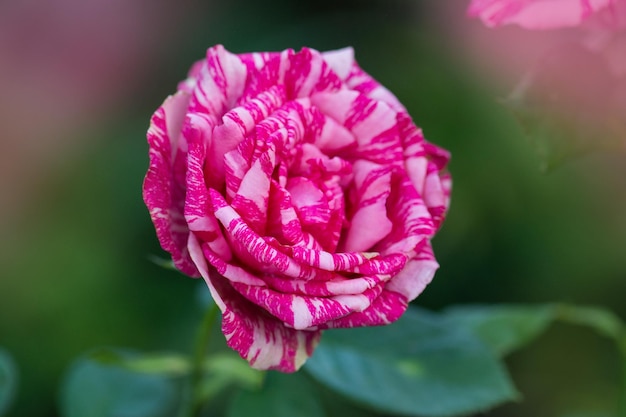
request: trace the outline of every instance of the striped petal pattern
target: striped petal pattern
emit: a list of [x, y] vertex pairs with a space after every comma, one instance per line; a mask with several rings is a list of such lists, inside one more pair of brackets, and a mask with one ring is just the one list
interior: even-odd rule
[[204, 279], [223, 314], [222, 329], [228, 344], [256, 368], [294, 372], [313, 352], [324, 329], [387, 324], [397, 320], [430, 281], [438, 267], [430, 243], [448, 210], [451, 182], [446, 170], [449, 153], [427, 142], [397, 98], [359, 67], [350, 48], [322, 53], [309, 49], [235, 55], [218, 46], [208, 49], [206, 59], [196, 62], [174, 96], [168, 97], [154, 115], [147, 135], [150, 148], [150, 166], [144, 182], [144, 194], [160, 243], [183, 273]]

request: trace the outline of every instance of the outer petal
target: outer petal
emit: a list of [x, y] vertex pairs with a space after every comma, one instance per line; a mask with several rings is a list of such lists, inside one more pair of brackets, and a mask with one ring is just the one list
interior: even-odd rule
[[307, 295], [289, 294], [278, 292], [265, 286], [256, 286], [239, 283], [232, 283], [233, 287], [246, 298], [258, 306], [263, 308], [288, 326], [300, 330], [309, 329], [333, 320], [350, 315], [355, 312], [361, 312], [368, 308], [373, 300], [377, 298], [382, 290], [381, 286], [375, 286], [358, 294], [345, 294], [328, 297], [316, 297]]
[[379, 285], [389, 279], [389, 276], [377, 276], [377, 275], [354, 278], [345, 278], [337, 273], [337, 279], [330, 281], [308, 281], [289, 279], [285, 279], [273, 276], [265, 277], [264, 280], [269, 287], [279, 292], [317, 297], [325, 297], [339, 295], [353, 295], [360, 294]]
[[319, 342], [321, 331], [300, 331], [285, 327], [281, 322], [270, 316], [260, 308], [249, 302], [235, 291], [225, 279], [209, 269], [198, 242], [193, 235], [190, 235], [189, 246], [192, 257], [208, 286], [215, 301], [223, 313], [222, 322], [222, 331], [226, 338], [228, 346], [235, 350], [255, 368], [262, 370], [276, 370], [284, 372], [295, 372], [301, 367]]
[[403, 270], [386, 284], [385, 290], [393, 291], [403, 295], [409, 301], [414, 300], [425, 288], [431, 281], [439, 265], [436, 261], [429, 242], [423, 245], [419, 254], [408, 262]]
[[393, 225], [393, 229], [380, 243], [377, 247], [383, 253], [402, 253], [411, 259], [416, 255], [416, 248], [426, 240], [430, 239], [435, 233], [437, 229], [428, 208], [407, 177], [403, 174], [396, 174], [392, 180], [391, 191], [387, 201], [389, 219]]
[[232, 257], [232, 253], [215, 217], [206, 183], [204, 168], [207, 154], [211, 141], [211, 122], [200, 115], [192, 114], [187, 117], [185, 128], [185, 135], [189, 144], [187, 167], [187, 191], [185, 203], [185, 216], [189, 229], [223, 259], [228, 260]]
[[148, 208], [162, 248], [170, 253], [176, 267], [186, 274], [193, 276], [198, 276], [198, 271], [190, 259], [187, 248], [187, 240], [189, 231], [183, 215], [186, 189], [185, 182], [186, 170], [187, 142], [181, 134], [181, 129], [189, 101], [189, 95], [183, 91], [168, 97], [160, 108], [153, 115], [147, 137], [150, 148], [150, 165], [143, 184], [143, 197]]
[[406, 311], [408, 304], [406, 297], [399, 293], [385, 289], [371, 304], [369, 308], [361, 312], [356, 312], [344, 317], [331, 321], [319, 326], [320, 329], [335, 328], [347, 328], [368, 326], [387, 325], [397, 320]]
[[354, 51], [352, 47], [347, 47], [337, 50], [322, 52], [323, 58], [337, 75], [341, 81], [345, 81], [349, 76], [355, 64]]
[[422, 134], [421, 130], [416, 127], [407, 113], [401, 112], [396, 115], [404, 150], [404, 165], [411, 182], [425, 203], [435, 223], [435, 232], [442, 222], [449, 205], [451, 188], [451, 183], [449, 175], [443, 172], [450, 158], [448, 152], [425, 141]]
[[246, 77], [246, 68], [239, 57], [225, 50], [223, 46], [219, 45], [207, 50], [206, 65], [200, 66], [195, 78], [196, 82], [190, 105], [190, 111], [202, 113], [214, 118], [214, 122], [220, 119], [228, 109], [232, 108], [243, 93]]
[[285, 327], [281, 322], [267, 315], [257, 307], [240, 297], [240, 299], [228, 298], [227, 309], [223, 312], [222, 325], [222, 331], [226, 338], [228, 346], [239, 352], [243, 359], [248, 360], [252, 367], [261, 370], [278, 370], [284, 372], [295, 372], [302, 366], [319, 342], [321, 332], [314, 330], [297, 330]]
[[431, 280], [438, 266], [432, 254], [431, 248], [428, 244], [419, 255], [405, 267], [403, 271], [387, 283], [385, 287], [379, 295], [371, 301], [369, 307], [362, 311], [357, 311], [350, 314], [318, 325], [318, 329], [337, 328], [345, 328], [384, 325], [394, 322], [405, 312], [409, 301], [415, 298]]

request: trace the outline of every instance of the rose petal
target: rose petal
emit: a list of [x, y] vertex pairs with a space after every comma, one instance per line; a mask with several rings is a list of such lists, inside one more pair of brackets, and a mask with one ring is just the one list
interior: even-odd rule
[[243, 283], [249, 285], [261, 286], [265, 285], [264, 280], [254, 275], [243, 268], [230, 263], [213, 250], [209, 244], [204, 243], [200, 246], [202, 247], [202, 252], [206, 258], [219, 274], [230, 281], [233, 282]]
[[386, 202], [390, 192], [391, 171], [389, 166], [383, 166], [359, 159], [354, 165], [354, 191], [358, 200], [354, 203], [356, 210], [350, 221], [350, 225], [343, 248], [344, 252], [360, 252], [369, 250], [392, 230], [393, 225], [387, 216]]
[[313, 280], [307, 281], [303, 280], [287, 279], [274, 276], [267, 276], [263, 279], [269, 287], [279, 292], [317, 297], [325, 297], [337, 295], [352, 294], [360, 294], [367, 290], [372, 288], [385, 282], [392, 277], [388, 275], [378, 275], [366, 276], [355, 278], [346, 278], [339, 274], [336, 274], [336, 278], [331, 281], [321, 281]]
[[256, 305], [262, 307], [285, 324], [298, 330], [309, 329], [319, 325], [348, 315], [355, 312], [360, 312], [367, 309], [371, 303], [382, 291], [381, 287], [375, 286], [359, 294], [348, 294], [329, 297], [315, 297], [281, 293], [265, 286], [255, 286], [237, 283], [231, 285], [241, 294]]
[[320, 226], [329, 222], [331, 215], [331, 210], [323, 192], [309, 179], [301, 177], [297, 177], [288, 179], [286, 190], [290, 193], [292, 202], [303, 226]]
[[405, 168], [416, 190], [421, 194], [424, 188], [424, 181], [426, 176], [428, 163], [427, 154], [424, 148], [425, 142], [421, 129], [418, 129], [413, 123], [409, 115], [405, 112], [399, 112], [397, 115], [397, 123], [402, 143]]
[[[401, 112], [396, 116], [404, 150], [405, 168], [413, 185], [418, 192], [417, 201], [423, 199], [434, 221], [436, 229], [442, 222], [448, 207], [451, 188], [450, 176], [442, 173], [450, 158], [449, 152], [427, 142], [423, 138], [422, 131], [415, 126], [407, 113]], [[394, 208], [393, 212], [399, 211]]]
[[213, 298], [223, 314], [222, 323], [222, 331], [226, 338], [228, 346], [235, 350], [256, 369], [267, 370], [272, 369], [284, 372], [293, 372], [299, 369], [313, 351], [318, 342], [321, 335], [320, 331], [299, 331], [288, 328], [256, 306], [250, 303], [230, 287], [223, 278], [209, 270], [197, 239], [191, 233], [189, 243], [191, 256], [209, 287]]
[[215, 216], [223, 226], [233, 250], [238, 256], [239, 260], [257, 270], [267, 273], [279, 273], [289, 277], [305, 279], [311, 279], [320, 275], [324, 275], [322, 271], [300, 265], [289, 257], [270, 245], [243, 221], [238, 213], [214, 190], [210, 190], [210, 195], [215, 212]]
[[323, 117], [323, 127], [314, 143], [315, 147], [329, 156], [339, 153], [341, 151], [347, 152], [351, 149], [356, 147], [357, 143], [355, 136], [347, 129], [332, 118], [328, 117], [316, 108], [311, 109]]
[[189, 146], [187, 165], [187, 191], [185, 199], [185, 218], [190, 231], [211, 247], [222, 259], [229, 260], [232, 256], [230, 248], [214, 215], [214, 210], [211, 204], [205, 178], [204, 166], [207, 154], [207, 149], [210, 145], [211, 137], [210, 121], [202, 116], [193, 113], [188, 115], [185, 133]]
[[347, 79], [355, 64], [354, 51], [350, 46], [342, 49], [322, 52], [322, 55], [324, 59], [341, 80], [344, 81]]
[[341, 81], [330, 66], [326, 62], [323, 57], [318, 51], [304, 47], [300, 52], [288, 54], [289, 65], [285, 78], [285, 82], [289, 96], [293, 98], [302, 97], [308, 97], [317, 92], [328, 91], [335, 91], [341, 89]]
[[387, 201], [389, 219], [394, 226], [390, 233], [382, 240], [378, 246], [382, 253], [402, 253], [410, 258], [415, 255], [415, 248], [425, 240], [431, 238], [437, 230], [434, 224], [431, 213], [413, 186], [411, 180], [404, 174], [396, 174], [392, 180], [391, 191]]
[[357, 150], [351, 154], [351, 158], [361, 158], [383, 164], [396, 163], [402, 160], [402, 151], [396, 119], [396, 111], [383, 101], [378, 101], [356, 91], [345, 90], [334, 93], [319, 93], [312, 95], [311, 102], [319, 108], [323, 113], [339, 122], [356, 137], [358, 145]]
[[226, 338], [228, 346], [239, 352], [242, 358], [246, 359], [253, 368], [261, 370], [277, 370], [283, 372], [296, 372], [312, 354], [320, 339], [321, 332], [313, 330], [301, 331], [289, 328], [279, 321], [261, 313], [259, 308], [251, 304], [241, 296], [241, 300], [235, 299], [229, 300], [228, 309], [223, 313], [222, 322], [222, 331]]
[[397, 320], [406, 310], [409, 305], [405, 296], [397, 292], [384, 289], [378, 297], [372, 301], [371, 305], [365, 310], [361, 312], [356, 312], [344, 317], [338, 319], [332, 320], [318, 326], [319, 329], [342, 328], [347, 328], [369, 326], [387, 325]]
[[269, 198], [267, 233], [278, 240], [282, 244], [293, 246], [302, 245], [305, 238], [301, 228], [300, 221], [292, 204], [290, 194], [276, 181], [272, 179]]
[[237, 351], [254, 368], [262, 370], [276, 370], [284, 372], [294, 372], [298, 370], [312, 353], [322, 334], [318, 331], [300, 331], [286, 327], [280, 322], [267, 314], [260, 308], [252, 304], [236, 292], [224, 278], [209, 270], [197, 240], [191, 233], [189, 243], [191, 256], [210, 289], [213, 298], [223, 314], [222, 321], [222, 331], [225, 336], [228, 346]]
[[231, 203], [232, 208], [237, 211], [250, 227], [260, 234], [265, 234], [265, 230], [267, 219], [267, 214], [269, 195], [270, 191], [271, 177], [275, 164], [275, 152], [272, 144], [269, 144], [270, 149], [254, 162], [250, 168], [244, 175], [240, 183], [236, 194]]
[[357, 252], [333, 253], [316, 248], [312, 248], [304, 246], [287, 246], [277, 243], [272, 246], [303, 266], [309, 266], [317, 270], [363, 274], [368, 275], [380, 274], [387, 275], [393, 275], [403, 268], [406, 261], [406, 254], [402, 252], [398, 253], [392, 253], [381, 255], [375, 252]]
[[408, 262], [403, 270], [395, 276], [386, 284], [385, 289], [389, 291], [393, 291], [402, 294], [409, 301], [414, 300], [425, 288], [431, 281], [439, 265], [436, 261], [430, 243], [426, 242], [422, 247], [420, 253]]
[[286, 100], [284, 88], [281, 86], [275, 86], [263, 92], [256, 97], [235, 108], [228, 111], [222, 118], [222, 124], [215, 126], [213, 133], [213, 139], [209, 159], [211, 167], [211, 177], [216, 179], [214, 183], [221, 185], [224, 179], [224, 155], [235, 149], [254, 129], [256, 125], [266, 118], [283, 104]]
[[[301, 203], [296, 204], [303, 206], [300, 215], [303, 230], [315, 237], [317, 243], [326, 250], [333, 251], [337, 248], [345, 222], [345, 205], [342, 184], [349, 184], [353, 176], [351, 164], [338, 157], [329, 158], [313, 145], [306, 143], [301, 148], [302, 154], [297, 165], [292, 165], [290, 173], [292, 178], [305, 178], [310, 182], [304, 186], [309, 187], [318, 199], [315, 207], [322, 211], [325, 218], [323, 221], [324, 227], [318, 227], [319, 219], [314, 212], [310, 213], [313, 217], [306, 221], [308, 211], [315, 209]], [[287, 180], [285, 186], [289, 185]]]
[[246, 67], [246, 71], [248, 75], [243, 93], [239, 100], [240, 103], [245, 102], [276, 85], [284, 85], [284, 80], [287, 64], [287, 60], [281, 58], [290, 52], [285, 51], [281, 52], [267, 52], [242, 54], [238, 56]]
[[185, 194], [185, 179], [187, 143], [181, 134], [181, 128], [189, 101], [189, 95], [182, 91], [172, 96], [168, 97], [152, 117], [150, 127], [147, 133], [147, 139], [150, 146], [150, 165], [143, 184], [143, 198], [149, 210], [161, 247], [172, 255], [173, 263], [183, 272], [192, 276], [197, 276], [198, 272], [189, 257], [186, 245], [189, 232], [183, 215]]
[[189, 107], [189, 111], [205, 114], [212, 118], [215, 125], [228, 109], [232, 108], [243, 92], [246, 79], [246, 67], [237, 56], [225, 50], [223, 46], [219, 45], [207, 50], [206, 65], [200, 67], [193, 92]]

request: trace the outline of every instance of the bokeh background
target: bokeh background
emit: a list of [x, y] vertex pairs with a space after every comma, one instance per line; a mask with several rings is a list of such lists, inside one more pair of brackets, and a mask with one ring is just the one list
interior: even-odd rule
[[[604, 306], [626, 319], [626, 215], [626, 155], [619, 152], [600, 152], [567, 161], [546, 174], [532, 142], [500, 102], [532, 53], [508, 50], [508, 58], [487, 59], [477, 48], [487, 38], [507, 32], [490, 32], [478, 23], [465, 21], [465, 0], [237, 0], [227, 1], [105, 0], [60, 0], [56, 2], [8, 0], [0, 3], [0, 285], [0, 344], [14, 356], [20, 371], [19, 394], [9, 416], [57, 417], [60, 381], [74, 358], [97, 346], [121, 346], [144, 351], [175, 350], [188, 352], [199, 317], [198, 288], [201, 283], [156, 265], [149, 257], [163, 256], [141, 197], [141, 185], [148, 161], [145, 133], [151, 114], [175, 88], [192, 62], [202, 57], [208, 46], [220, 43], [233, 52], [309, 47], [324, 50], [353, 45], [359, 64], [400, 98], [430, 141], [451, 150], [454, 186], [451, 212], [434, 245], [441, 268], [432, 284], [414, 303], [435, 310], [459, 303], [540, 303], [557, 301]], [[487, 416], [573, 416], [573, 409], [601, 412], [617, 395], [619, 375], [617, 354], [611, 344], [586, 329], [559, 325], [507, 361], [524, 399], [483, 415]], [[499, 74], [498, 59], [509, 71]]]

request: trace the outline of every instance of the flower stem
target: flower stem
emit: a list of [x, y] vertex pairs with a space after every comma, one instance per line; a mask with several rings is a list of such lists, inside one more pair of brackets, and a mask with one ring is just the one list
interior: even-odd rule
[[202, 406], [201, 389], [201, 385], [203, 373], [203, 365], [211, 337], [212, 329], [218, 315], [219, 309], [216, 304], [212, 304], [206, 311], [201, 324], [197, 332], [191, 360], [191, 368], [189, 380], [189, 388], [187, 400], [183, 406], [180, 415], [182, 417], [194, 417], [198, 416]]

